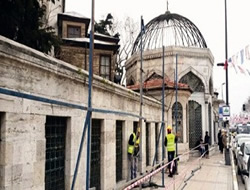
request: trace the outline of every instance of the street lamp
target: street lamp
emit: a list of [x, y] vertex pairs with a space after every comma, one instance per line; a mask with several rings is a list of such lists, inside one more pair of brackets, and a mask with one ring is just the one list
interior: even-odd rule
[[[229, 97], [228, 88], [228, 51], [227, 30], [227, 0], [225, 0], [225, 66], [224, 66], [226, 74], [226, 82], [225, 80], [226, 86], [226, 105], [228, 108], [229, 104], [229, 99], [228, 95]], [[231, 165], [230, 160], [230, 153], [228, 144], [230, 143], [227, 143], [227, 147], [225, 153], [225, 164], [227, 165]], [[229, 125], [228, 127], [229, 122], [228, 119], [225, 123], [225, 127], [228, 126], [227, 130], [229, 133]]]
[[226, 78], [226, 82], [225, 80], [226, 84], [226, 105], [229, 106], [228, 88], [228, 50], [227, 35], [227, 0], [225, 0], [225, 64]]
[[[225, 63], [218, 63], [217, 66], [224, 66], [226, 79], [225, 78], [226, 90], [226, 105], [228, 108], [229, 104], [229, 99], [228, 95], [229, 97], [228, 88], [228, 51], [227, 34], [227, 0], [225, 0]], [[230, 162], [230, 157], [229, 146], [227, 146], [225, 153], [225, 164], [227, 165], [231, 165]], [[226, 128], [228, 125], [228, 120], [224, 122], [224, 127]], [[229, 131], [228, 128], [227, 129], [227, 131]]]

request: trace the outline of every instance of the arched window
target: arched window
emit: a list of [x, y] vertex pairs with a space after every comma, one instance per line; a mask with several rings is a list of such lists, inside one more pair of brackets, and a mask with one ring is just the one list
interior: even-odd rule
[[178, 142], [183, 142], [183, 109], [181, 103], [177, 102], [177, 113], [176, 110], [176, 103], [173, 104], [172, 109], [172, 125], [175, 129], [176, 131], [176, 116], [177, 118], [177, 132], [179, 137], [178, 138]]
[[190, 71], [190, 72], [185, 75], [181, 78], [179, 82], [182, 83], [188, 84], [192, 91], [197, 92], [204, 92], [205, 90], [204, 84], [203, 84], [202, 80]]

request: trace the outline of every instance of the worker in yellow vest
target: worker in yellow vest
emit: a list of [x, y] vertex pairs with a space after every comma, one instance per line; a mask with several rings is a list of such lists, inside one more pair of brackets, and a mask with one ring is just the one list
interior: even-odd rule
[[137, 163], [139, 155], [139, 150], [140, 138], [140, 129], [138, 126], [137, 129], [136, 133], [134, 132], [131, 134], [128, 143], [128, 176], [128, 180], [131, 179], [133, 179], [137, 177], [136, 173], [137, 171]]
[[[175, 155], [175, 150], [177, 139], [177, 138], [172, 132], [172, 128], [173, 127], [169, 126], [167, 128], [167, 134], [165, 138], [165, 145], [167, 149], [168, 155], [168, 162], [170, 162], [174, 159]], [[168, 177], [173, 177], [173, 175], [175, 172], [175, 167], [171, 168], [172, 163], [171, 165], [170, 163], [170, 165], [168, 165], [169, 171], [169, 173]], [[175, 163], [176, 165], [176, 162]]]

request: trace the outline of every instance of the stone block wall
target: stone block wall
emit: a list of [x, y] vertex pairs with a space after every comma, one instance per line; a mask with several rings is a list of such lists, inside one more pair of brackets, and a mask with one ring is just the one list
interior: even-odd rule
[[[45, 188], [45, 152], [46, 148], [45, 129], [46, 116], [67, 117], [65, 168], [65, 189], [70, 189], [75, 167], [81, 136], [86, 115], [86, 111], [71, 108], [2, 94], [0, 93], [1, 136], [0, 147], [0, 188], [4, 190], [11, 189], [25, 189], [36, 190]], [[0, 36], [0, 88], [65, 102], [86, 106], [88, 98], [88, 72], [82, 70], [72, 65], [48, 56]], [[123, 180], [119, 183], [125, 183], [127, 176], [127, 144], [128, 138], [132, 132], [134, 120], [138, 122], [138, 118], [130, 116], [93, 112], [92, 118], [102, 120], [101, 133], [101, 189], [112, 189], [117, 186], [115, 178], [115, 141], [115, 125], [117, 120], [123, 121], [123, 169]], [[122, 87], [100, 77], [94, 75], [93, 88], [93, 108], [121, 111], [138, 115], [139, 111], [139, 94]], [[144, 97], [143, 112], [143, 116], [147, 118], [147, 121], [161, 121], [161, 103], [150, 98]], [[86, 138], [85, 138], [78, 175], [75, 188], [79, 189], [85, 186], [86, 170]], [[143, 162], [143, 171], [145, 171], [146, 164], [145, 153], [146, 147], [144, 143], [142, 146]], [[142, 129], [143, 135], [142, 143], [145, 142], [145, 122]], [[154, 143], [151, 143], [151, 150], [154, 149]], [[155, 134], [153, 132], [150, 137], [154, 139]], [[154, 130], [154, 125], [151, 125], [151, 132]]]
[[[45, 123], [45, 117], [33, 114], [19, 114], [7, 112], [3, 116], [1, 120], [1, 154], [0, 165], [2, 173], [0, 187], [3, 189], [44, 189], [45, 161], [45, 137], [43, 128]], [[6, 104], [3, 106], [7, 106]]]

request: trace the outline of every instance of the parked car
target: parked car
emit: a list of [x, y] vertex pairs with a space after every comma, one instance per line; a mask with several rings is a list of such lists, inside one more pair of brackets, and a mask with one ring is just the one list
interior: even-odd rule
[[234, 155], [234, 158], [237, 159], [236, 154], [237, 147], [238, 143], [238, 140], [242, 138], [250, 138], [250, 134], [240, 134], [236, 135], [232, 142], [232, 151]]
[[249, 165], [248, 163], [250, 155], [250, 142], [245, 142], [241, 144], [240, 149], [238, 153], [237, 162], [238, 163], [237, 168], [238, 172], [237, 172], [239, 175], [244, 174], [242, 175], [247, 175], [245, 174], [249, 172], [247, 172], [249, 168], [248, 165]]
[[239, 134], [250, 134], [250, 124], [237, 124], [236, 129], [236, 133]]
[[[239, 138], [237, 143], [236, 146], [235, 155], [236, 159], [238, 157], [238, 153], [240, 150], [240, 146], [245, 142], [250, 142], [250, 135], [249, 137], [245, 137]], [[236, 165], [237, 163], [237, 159], [236, 160]]]

